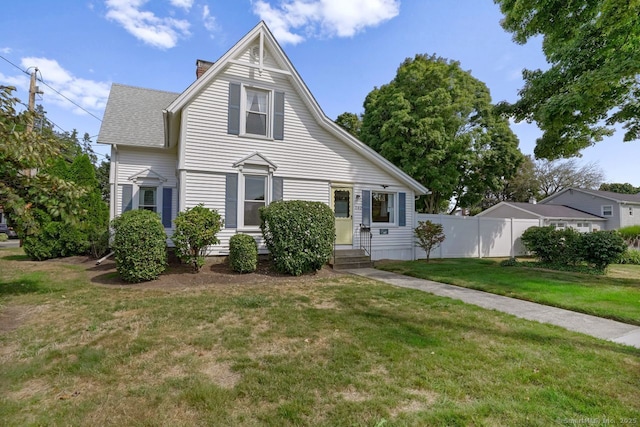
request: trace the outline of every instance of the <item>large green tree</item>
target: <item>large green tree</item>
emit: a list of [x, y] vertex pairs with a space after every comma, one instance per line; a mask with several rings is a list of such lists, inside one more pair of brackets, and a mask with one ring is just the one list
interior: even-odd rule
[[498, 189], [503, 179], [508, 179], [514, 174], [523, 157], [518, 148], [518, 141], [505, 119], [496, 114], [486, 85], [461, 68], [459, 63], [435, 56], [418, 55], [405, 60], [399, 67], [395, 78], [389, 83], [370, 92], [365, 100], [360, 139], [429, 189], [432, 193], [422, 197], [417, 206], [419, 210], [430, 213], [440, 212], [453, 198], [455, 206], [467, 207], [477, 204], [487, 189]]
[[530, 38], [542, 36], [544, 53], [549, 64], [548, 70], [523, 70], [525, 84], [516, 103], [500, 105], [517, 120], [535, 121], [543, 132], [535, 147], [535, 157], [551, 159], [576, 155], [584, 148], [592, 145], [613, 132], [616, 124], [625, 128], [624, 141], [640, 139], [640, 18], [640, 2], [636, 0], [495, 0], [505, 16], [502, 22], [503, 28], [512, 33], [515, 42], [525, 44]]
[[51, 161], [61, 156], [67, 146], [65, 142], [56, 136], [46, 128], [36, 132], [27, 132], [27, 123], [35, 123], [40, 117], [37, 112], [27, 111], [20, 113], [16, 110], [16, 104], [20, 101], [12, 95], [15, 88], [0, 85], [0, 204], [18, 230], [21, 236], [36, 233], [39, 225], [34, 211], [43, 211], [53, 217], [68, 221], [72, 220], [83, 210], [79, 200], [85, 192], [83, 188], [76, 184], [47, 173], [42, 170], [50, 165]]
[[599, 190], [603, 191], [607, 191], [624, 194], [640, 194], [640, 187], [636, 187], [629, 183], [604, 183], [600, 185]]

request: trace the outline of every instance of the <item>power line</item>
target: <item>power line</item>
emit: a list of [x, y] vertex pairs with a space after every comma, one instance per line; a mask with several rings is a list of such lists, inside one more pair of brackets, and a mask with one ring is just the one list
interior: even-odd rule
[[[43, 80], [42, 73], [39, 69], [41, 77], [37, 80], [43, 84], [63, 98], [94, 118], [101, 122], [103, 121], [101, 119], [86, 109], [64, 95], [61, 92], [54, 88]], [[0, 58], [7, 62], [25, 74], [29, 75], [28, 71], [24, 70], [0, 54]]]

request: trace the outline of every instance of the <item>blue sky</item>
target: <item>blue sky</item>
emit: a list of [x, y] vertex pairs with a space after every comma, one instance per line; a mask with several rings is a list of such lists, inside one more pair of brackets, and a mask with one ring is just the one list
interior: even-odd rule
[[[36, 100], [45, 107], [49, 117], [61, 130], [87, 132], [96, 139], [111, 83], [118, 83], [180, 93], [195, 80], [195, 59], [216, 60], [262, 19], [267, 23], [327, 116], [334, 119], [344, 111], [360, 113], [365, 96], [375, 87], [390, 82], [403, 59], [419, 53], [433, 54], [455, 60], [490, 88], [494, 102], [515, 100], [522, 85], [521, 69], [546, 68], [538, 39], [520, 47], [499, 25], [501, 15], [498, 7], [490, 0], [225, 0], [86, 0], [67, 2], [45, 0], [7, 1], [0, 17], [0, 84], [18, 86], [17, 97], [27, 103], [28, 75], [20, 71], [38, 66], [43, 82], [38, 84], [45, 93]], [[640, 142], [624, 143], [619, 131], [614, 136], [583, 151], [580, 163], [596, 162], [605, 173], [607, 182], [628, 182], [640, 187]], [[512, 128], [519, 138], [522, 152], [531, 155], [539, 131], [535, 125], [513, 123]], [[106, 147], [96, 146], [97, 153], [107, 153]]]

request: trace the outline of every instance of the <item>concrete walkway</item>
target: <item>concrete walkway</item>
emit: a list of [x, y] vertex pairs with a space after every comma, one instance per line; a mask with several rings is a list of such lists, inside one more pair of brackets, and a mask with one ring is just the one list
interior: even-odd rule
[[521, 318], [555, 325], [598, 338], [634, 347], [640, 348], [640, 327], [594, 316], [507, 297], [427, 280], [414, 278], [371, 268], [344, 270], [346, 272], [384, 282], [396, 286], [420, 290], [444, 297], [448, 297], [485, 308], [511, 314]]

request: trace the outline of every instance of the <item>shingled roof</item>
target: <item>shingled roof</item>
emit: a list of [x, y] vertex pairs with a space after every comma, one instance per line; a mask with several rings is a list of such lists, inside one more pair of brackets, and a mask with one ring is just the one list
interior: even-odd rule
[[163, 148], [165, 144], [163, 110], [178, 97], [178, 93], [154, 90], [113, 83], [111, 89], [98, 138], [99, 143]]
[[504, 204], [514, 206], [514, 207], [528, 211], [541, 217], [549, 218], [576, 219], [603, 219], [601, 217], [584, 212], [567, 206], [548, 204], [537, 204], [518, 202], [503, 202]]

